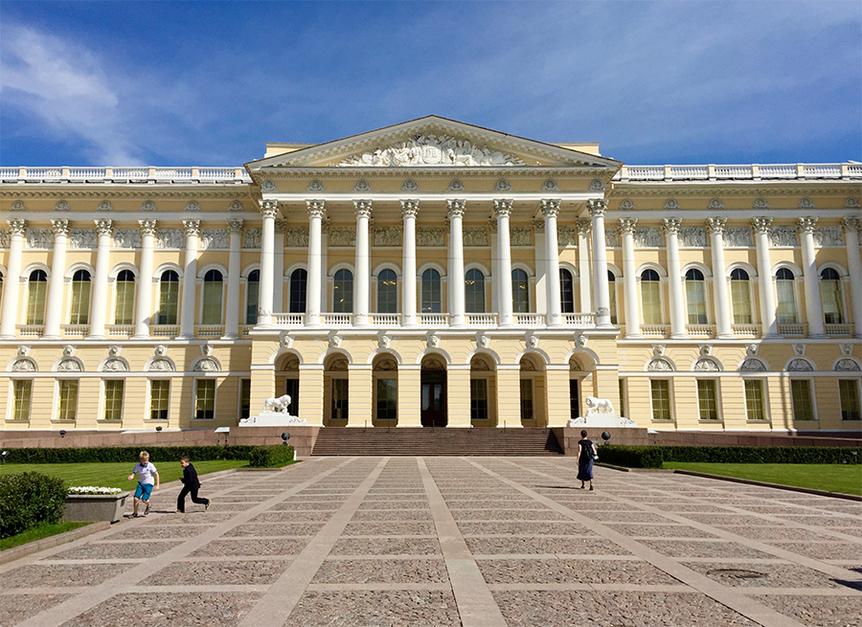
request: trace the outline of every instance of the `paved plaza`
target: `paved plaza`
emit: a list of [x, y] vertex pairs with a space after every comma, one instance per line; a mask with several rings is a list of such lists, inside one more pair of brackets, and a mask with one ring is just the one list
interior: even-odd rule
[[104, 531], [0, 566], [0, 625], [36, 627], [120, 626], [362, 627], [645, 626], [862, 626], [862, 503], [660, 472], [622, 472], [597, 468], [595, 492], [577, 489], [574, 458], [334, 457], [312, 458], [281, 471], [228, 473], [203, 477], [202, 496], [214, 499], [209, 511], [188, 502], [186, 515], [173, 513], [180, 484], [168, 484], [153, 496], [155, 511], [146, 517], [125, 520]]

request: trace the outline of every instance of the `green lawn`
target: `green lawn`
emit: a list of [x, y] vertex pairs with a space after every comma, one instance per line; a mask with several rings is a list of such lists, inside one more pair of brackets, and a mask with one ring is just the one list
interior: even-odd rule
[[833, 464], [779, 464], [765, 463], [745, 464], [678, 462], [663, 462], [663, 469], [680, 469], [778, 484], [798, 487], [802, 487], [848, 494], [862, 495], [862, 464], [849, 465]]
[[0, 551], [5, 550], [75, 529], [93, 523], [87, 522], [74, 522], [63, 521], [53, 524], [42, 524], [26, 531], [6, 538], [0, 539]]
[[[137, 484], [137, 480], [129, 481], [125, 480], [135, 466], [135, 461], [127, 463], [69, 463], [47, 464], [15, 464], [11, 463], [0, 465], [0, 475], [33, 471], [61, 478], [70, 486], [105, 486], [133, 490]], [[248, 466], [248, 460], [214, 460], [193, 462], [198, 475]], [[177, 480], [182, 476], [182, 468], [178, 461], [162, 462], [154, 460], [162, 484]], [[206, 480], [202, 478], [202, 483]]]

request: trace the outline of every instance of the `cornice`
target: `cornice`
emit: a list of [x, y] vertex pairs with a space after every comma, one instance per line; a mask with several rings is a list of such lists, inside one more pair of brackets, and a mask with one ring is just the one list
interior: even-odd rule
[[670, 183], [661, 184], [625, 183], [614, 182], [606, 197], [613, 199], [636, 198], [678, 198], [707, 197], [732, 198], [739, 197], [832, 195], [850, 197], [858, 197], [862, 191], [862, 185], [850, 183], [844, 184], [836, 184], [832, 181], [825, 181], [821, 183], [809, 181], [800, 181], [797, 185], [783, 181], [773, 185], [761, 181], [754, 184], [746, 185], [733, 184], [727, 186], [713, 183], [709, 185]]
[[100, 188], [88, 190], [80, 189], [60, 188], [42, 189], [41, 188], [17, 187], [0, 187], [0, 199], [86, 199], [101, 200], [108, 199], [169, 200], [173, 199], [182, 200], [231, 200], [244, 197], [254, 199], [253, 190], [247, 186], [242, 187], [238, 186], [223, 191], [209, 190], [198, 188], [191, 190], [163, 190], [148, 188], [131, 190], [115, 188]]
[[284, 180], [304, 178], [325, 179], [393, 179], [402, 178], [417, 179], [421, 177], [439, 179], [456, 178], [460, 179], [499, 178], [511, 179], [540, 177], [557, 178], [567, 177], [599, 179], [608, 184], [612, 178], [615, 170], [604, 168], [587, 167], [527, 166], [489, 167], [483, 166], [452, 168], [412, 166], [403, 168], [383, 167], [354, 167], [346, 168], [324, 167], [268, 167], [250, 172], [253, 179], [259, 186], [264, 180]]

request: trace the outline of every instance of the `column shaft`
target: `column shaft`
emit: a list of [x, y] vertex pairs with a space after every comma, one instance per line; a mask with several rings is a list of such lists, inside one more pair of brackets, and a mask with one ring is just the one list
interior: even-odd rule
[[769, 229], [772, 221], [772, 217], [763, 216], [751, 218], [755, 231], [757, 260], [758, 264], [760, 304], [762, 328], [762, 337], [778, 337], [776, 310], [776, 306], [770, 257]]
[[66, 253], [69, 230], [69, 220], [51, 220], [54, 237], [54, 243], [51, 273], [48, 295], [44, 334], [43, 339], [59, 339], [60, 335], [61, 319], [63, 308], [63, 298], [64, 276], [66, 268]]
[[358, 326], [367, 326], [370, 321], [369, 313], [370, 279], [370, 255], [369, 224], [372, 204], [370, 200], [354, 200], [356, 223], [356, 240], [354, 290], [354, 316], [353, 325]]
[[227, 300], [225, 320], [225, 339], [235, 339], [239, 337], [239, 328], [241, 312], [240, 301], [241, 248], [243, 219], [232, 219], [227, 221], [229, 233], [229, 256], [227, 290]]
[[20, 280], [23, 249], [27, 226], [27, 221], [22, 219], [8, 220], [11, 233], [10, 249], [7, 264], [7, 282], [3, 294], [2, 312], [0, 312], [0, 339], [14, 339], [16, 335], [16, 327], [20, 289]]
[[825, 337], [822, 309], [819, 286], [819, 276], [817, 272], [813, 233], [818, 218], [810, 217], [798, 217], [797, 222], [802, 234], [802, 249], [805, 299], [808, 324], [808, 337]]
[[416, 248], [416, 218], [419, 206], [419, 200], [402, 200], [403, 237], [402, 278], [402, 326], [414, 326], [418, 325], [417, 312], [417, 288], [419, 281], [417, 275]]
[[152, 294], [155, 236], [157, 232], [157, 220], [139, 220], [142, 238], [139, 273], [137, 287], [137, 296], [134, 339], [148, 339], [150, 335], [150, 325], [152, 313]]
[[542, 200], [542, 206], [544, 222], [545, 260], [547, 303], [547, 312], [546, 325], [554, 327], [563, 325], [561, 306], [559, 252], [557, 232], [557, 216], [560, 206], [560, 200], [553, 199], [551, 200]]
[[186, 241], [184, 274], [183, 278], [180, 320], [180, 332], [179, 339], [194, 339], [197, 272], [198, 241], [200, 232], [200, 220], [183, 220]]
[[110, 254], [111, 238], [113, 230], [113, 224], [111, 220], [96, 220], [96, 227], [98, 238], [95, 274], [90, 313], [90, 330], [89, 339], [105, 339], [106, 317], [108, 306], [108, 275], [110, 267]]
[[466, 200], [448, 200], [448, 212], [450, 223], [449, 254], [450, 258], [448, 272], [450, 301], [449, 299], [450, 325], [455, 326], [462, 326], [466, 323], [465, 314], [465, 285], [464, 264], [462, 218], [465, 210]]
[[620, 218], [619, 223], [622, 234], [623, 256], [624, 289], [625, 309], [625, 326], [627, 338], [642, 338], [640, 331], [640, 319], [638, 287], [635, 264], [633, 233], [637, 223], [637, 218]]
[[307, 201], [309, 221], [309, 241], [307, 277], [306, 308], [306, 318], [305, 322], [307, 326], [319, 326], [321, 321], [321, 303], [322, 281], [321, 255], [322, 233], [322, 219], [325, 207], [323, 201], [312, 201]]
[[578, 265], [579, 287], [579, 313], [589, 313], [593, 311], [592, 286], [592, 271], [590, 261], [590, 254], [589, 245], [591, 229], [591, 220], [587, 218], [578, 219], [577, 227], [578, 233]]
[[713, 279], [716, 313], [716, 334], [719, 339], [730, 339], [734, 337], [731, 324], [727, 280], [725, 270], [725, 263], [723, 235], [726, 223], [726, 218], [706, 218], [710, 234], [712, 253]]
[[851, 300], [851, 305], [855, 330], [855, 337], [862, 338], [862, 261], [860, 257], [859, 228], [862, 220], [854, 216], [846, 216], [843, 221], [845, 229], [846, 245], [848, 261], [848, 271], [850, 276]]
[[604, 219], [604, 213], [607, 207], [607, 201], [602, 199], [588, 201], [588, 205], [592, 218], [592, 259], [593, 265], [596, 302], [596, 327], [611, 327], [609, 289]]
[[274, 244], [273, 287], [273, 300], [272, 309], [273, 313], [281, 313], [285, 312], [283, 290], [284, 292], [284, 260], [285, 238], [285, 222], [278, 219], [275, 223]]
[[259, 297], [259, 308], [257, 325], [267, 327], [272, 325], [273, 303], [274, 240], [275, 220], [278, 211], [278, 201], [262, 200], [259, 205], [263, 222], [262, 227], [261, 250], [261, 263]]
[[511, 249], [510, 240], [509, 217], [511, 213], [513, 200], [494, 200], [494, 209], [497, 222], [497, 245], [499, 264], [499, 272], [495, 280], [495, 285], [499, 294], [499, 316], [498, 323], [501, 327], [514, 325], [513, 306]]
[[667, 245], [668, 270], [671, 292], [670, 312], [671, 324], [671, 338], [687, 338], [686, 326], [686, 304], [683, 291], [679, 252], [678, 233], [682, 219], [673, 217], [663, 219]]

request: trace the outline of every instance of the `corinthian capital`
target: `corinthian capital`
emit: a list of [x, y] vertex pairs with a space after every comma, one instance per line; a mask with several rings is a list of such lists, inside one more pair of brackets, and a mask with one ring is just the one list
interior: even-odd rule
[[259, 207], [261, 215], [265, 218], [270, 218], [274, 219], [278, 214], [278, 201], [269, 199], [259, 200]]
[[201, 220], [183, 220], [183, 231], [187, 238], [193, 236], [199, 236], [201, 228]]
[[12, 220], [8, 220], [7, 222], [10, 227], [12, 236], [26, 236], [26, 232], [28, 223], [26, 219], [16, 219]]
[[448, 214], [449, 218], [458, 217], [458, 218], [463, 217], [466, 207], [466, 199], [448, 199], [447, 204]]
[[233, 219], [229, 219], [225, 222], [227, 222], [228, 229], [230, 233], [241, 233], [243, 229], [244, 220], [239, 218], [235, 218]]
[[678, 233], [681, 225], [681, 218], [677, 217], [671, 217], [662, 219], [664, 229], [667, 233], [676, 234]]
[[371, 217], [372, 207], [372, 200], [353, 200], [354, 204], [355, 216], [358, 218], [362, 217], [369, 218]]
[[98, 235], [111, 235], [113, 231], [113, 220], [95, 220], [95, 229]]
[[708, 217], [706, 220], [709, 231], [714, 233], [723, 234], [725, 230], [726, 226], [727, 219], [719, 217]]
[[773, 218], [768, 216], [759, 216], [751, 218], [752, 225], [758, 233], [768, 234], [770, 229]]
[[65, 219], [58, 220], [51, 220], [52, 227], [52, 231], [55, 236], [59, 236], [68, 237], [70, 231], [69, 220]]
[[627, 234], [633, 233], [635, 229], [637, 222], [637, 218], [619, 218], [619, 226], [622, 233]]
[[588, 236], [590, 234], [592, 226], [591, 220], [588, 218], [580, 218], [577, 222], [577, 228], [580, 235]]
[[325, 200], [307, 200], [306, 202], [308, 214], [309, 218], [320, 218], [322, 219], [325, 214]]
[[813, 233], [817, 220], [817, 218], [812, 216], [806, 216], [797, 218], [797, 223], [800, 229], [804, 233]]
[[546, 218], [556, 217], [558, 214], [560, 208], [561, 200], [559, 199], [542, 199], [541, 204], [543, 216]]
[[842, 220], [842, 224], [847, 231], [858, 232], [860, 229], [860, 225], [862, 225], [862, 219], [856, 216], [845, 216]]
[[402, 218], [407, 217], [414, 217], [414, 218], [418, 215], [419, 207], [419, 200], [415, 199], [405, 199], [401, 200]]
[[494, 200], [494, 211], [497, 218], [508, 218], [511, 214], [513, 203], [513, 199], [500, 199], [498, 200]]
[[587, 206], [590, 213], [593, 218], [603, 217], [605, 212], [607, 208], [608, 202], [606, 199], [591, 199], [587, 201]]
[[143, 236], [149, 235], [154, 236], [157, 234], [157, 220], [139, 220], [140, 229]]

